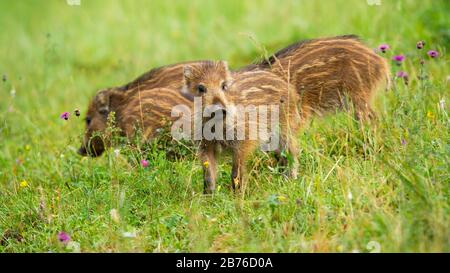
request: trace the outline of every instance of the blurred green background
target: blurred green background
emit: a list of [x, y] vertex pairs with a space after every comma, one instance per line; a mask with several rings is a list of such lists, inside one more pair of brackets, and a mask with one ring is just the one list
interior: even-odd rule
[[[441, 100], [448, 102], [449, 64], [447, 54], [450, 43], [450, 0], [382, 0], [380, 5], [369, 5], [372, 1], [361, 0], [245, 1], [237, 0], [207, 1], [81, 0], [79, 6], [70, 5], [64, 0], [0, 0], [0, 75], [4, 78], [0, 85], [0, 251], [70, 251], [56, 242], [56, 234], [63, 230], [71, 234], [73, 240], [81, 244], [82, 251], [368, 251], [367, 243], [373, 240], [380, 243], [383, 251], [449, 251], [448, 186], [449, 161], [448, 116], [436, 108]], [[232, 68], [237, 68], [299, 40], [344, 34], [358, 34], [370, 48], [385, 42], [391, 46], [387, 59], [394, 54], [405, 54], [407, 58], [403, 68], [412, 76], [410, 88], [399, 85], [398, 93], [390, 93], [376, 102], [382, 118], [378, 129], [366, 131], [348, 125], [345, 118], [314, 124], [302, 138], [302, 178], [294, 183], [285, 183], [266, 168], [256, 175], [251, 195], [242, 200], [237, 199], [226, 189], [210, 200], [201, 195], [201, 172], [197, 162], [167, 162], [160, 154], [146, 173], [128, 158], [117, 163], [109, 154], [101, 158], [81, 160], [75, 153], [83, 131], [83, 122], [73, 117], [67, 123], [59, 118], [59, 113], [79, 108], [83, 115], [88, 102], [97, 89], [124, 84], [153, 67], [189, 60], [206, 59], [227, 59]], [[426, 88], [419, 89], [417, 82], [418, 62], [415, 43], [425, 39], [428, 48], [440, 51], [440, 60], [426, 62], [429, 79]], [[120, 224], [110, 220], [110, 211], [116, 207], [122, 217]], [[134, 239], [123, 239], [121, 231], [138, 230]], [[227, 171], [221, 171], [220, 185], [225, 189], [228, 184]], [[399, 172], [389, 169], [383, 162], [390, 162]], [[406, 138], [409, 145], [404, 149], [399, 141]], [[24, 180], [28, 186], [19, 187]]]
[[262, 47], [271, 53], [293, 42], [303, 39], [346, 34], [356, 34], [362, 37], [369, 46], [375, 47], [384, 42], [388, 43], [400, 53], [420, 39], [447, 49], [450, 42], [450, 29], [449, 24], [450, 2], [443, 0], [405, 1], [382, 1], [380, 6], [368, 4], [367, 0], [277, 1], [270, 0], [256, 1], [148, 1], [144, 0], [122, 1], [81, 0], [79, 6], [70, 5], [64, 0], [41, 1], [36, 0], [0, 1], [0, 21], [2, 28], [0, 35], [1, 51], [0, 73], [6, 74], [19, 93], [27, 94], [27, 98], [34, 98], [31, 106], [36, 113], [43, 113], [38, 108], [51, 107], [55, 115], [64, 109], [84, 106], [88, 98], [97, 89], [126, 83], [152, 67], [188, 60], [207, 59], [227, 59], [233, 69], [254, 61], [263, 54]]

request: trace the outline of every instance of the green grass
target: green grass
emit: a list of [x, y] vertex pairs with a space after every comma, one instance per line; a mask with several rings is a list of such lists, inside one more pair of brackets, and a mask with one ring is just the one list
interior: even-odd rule
[[[56, 233], [65, 230], [80, 245], [80, 251], [195, 252], [201, 251], [308, 252], [370, 252], [372, 244], [379, 244], [381, 252], [450, 252], [450, 212], [449, 195], [450, 169], [449, 82], [450, 6], [448, 1], [382, 1], [382, 6], [370, 6], [364, 0], [296, 1], [81, 1], [81, 7], [68, 6], [64, 1], [14, 1], [0, 0], [0, 73], [7, 76], [6, 82], [0, 82], [0, 252], [57, 252], [72, 251], [57, 242]], [[271, 158], [265, 155], [254, 158], [247, 194], [236, 198], [229, 189], [229, 157], [221, 161], [218, 192], [212, 197], [202, 195], [201, 167], [191, 154], [180, 160], [166, 160], [164, 150], [151, 149], [149, 169], [142, 169], [138, 163], [140, 154], [128, 147], [121, 147], [121, 154], [117, 159], [111, 150], [99, 159], [82, 159], [76, 153], [83, 130], [83, 121], [73, 116], [68, 122], [59, 119], [59, 113], [79, 108], [85, 112], [89, 100], [97, 89], [124, 84], [150, 68], [186, 60], [205, 59], [227, 59], [232, 68], [240, 67], [264, 55], [264, 49], [271, 52], [301, 39], [344, 34], [359, 34], [371, 48], [386, 42], [393, 48], [388, 54], [403, 53], [408, 57], [403, 67], [410, 75], [411, 83], [407, 88], [398, 80], [395, 91], [381, 92], [374, 103], [380, 118], [376, 124], [360, 127], [346, 113], [313, 120], [299, 137], [302, 149], [300, 176], [297, 181], [285, 181], [276, 169], [270, 166]], [[420, 39], [427, 41], [427, 49], [438, 49], [441, 55], [437, 60], [427, 60], [426, 68], [429, 78], [422, 87], [417, 80], [419, 69], [415, 44]], [[116, 209], [121, 218], [117, 221], [111, 218], [111, 209]], [[124, 237], [124, 232], [135, 232], [135, 238]], [[438, 106], [441, 100], [445, 100], [444, 110]], [[25, 187], [19, 187], [24, 179], [29, 184]]]

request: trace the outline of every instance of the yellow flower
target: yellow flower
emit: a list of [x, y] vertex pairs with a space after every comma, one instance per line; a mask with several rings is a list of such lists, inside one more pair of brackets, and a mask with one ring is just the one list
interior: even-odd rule
[[25, 145], [25, 150], [28, 151], [31, 149], [30, 145], [26, 144], [28, 145]]
[[208, 161], [204, 161], [206, 162], [203, 162], [203, 166], [206, 168], [210, 167], [209, 166], [209, 162]]
[[19, 186], [22, 188], [24, 188], [28, 186], [28, 184], [26, 180], [24, 180], [20, 182]]
[[278, 200], [281, 202], [285, 202], [287, 199], [285, 196], [281, 195], [279, 197], [278, 195]]
[[235, 177], [233, 181], [235, 186], [236, 188], [238, 186], [240, 181], [239, 182], [239, 178], [236, 177], [236, 179]]
[[435, 117], [434, 113], [430, 111], [427, 112], [427, 117], [430, 119], [434, 119]]

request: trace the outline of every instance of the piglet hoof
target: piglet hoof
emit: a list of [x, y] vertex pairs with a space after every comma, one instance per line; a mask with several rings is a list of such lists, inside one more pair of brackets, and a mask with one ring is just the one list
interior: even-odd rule
[[298, 174], [296, 173], [294, 174], [290, 174], [289, 179], [292, 180], [297, 180], [298, 178]]
[[283, 177], [287, 180], [296, 180], [298, 177], [298, 170], [294, 169], [290, 169], [288, 170], [287, 170], [282, 173]]
[[293, 170], [292, 168], [289, 172], [289, 178], [293, 180], [296, 180], [298, 177], [298, 171], [295, 167]]
[[204, 182], [204, 189], [203, 193], [206, 195], [208, 195], [209, 193], [209, 195], [214, 193], [215, 189], [215, 183], [211, 183], [213, 182], [211, 180], [207, 178]]
[[214, 193], [215, 189], [214, 187], [205, 187], [203, 193], [206, 195], [212, 195]]
[[239, 193], [240, 191], [242, 181], [237, 177], [233, 178], [232, 177], [231, 186], [232, 184], [232, 189], [234, 193]]

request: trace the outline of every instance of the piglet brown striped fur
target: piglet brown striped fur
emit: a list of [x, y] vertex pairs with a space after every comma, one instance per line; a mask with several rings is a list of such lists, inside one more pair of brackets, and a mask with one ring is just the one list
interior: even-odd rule
[[167, 88], [171, 89], [178, 90], [183, 86], [183, 68], [187, 65], [194, 67], [201, 65], [205, 61], [188, 61], [155, 68], [143, 74], [134, 80], [128, 83], [117, 88], [117, 90], [124, 91], [129, 91], [146, 90], [158, 88]]
[[[107, 118], [110, 112], [115, 112], [119, 127], [124, 135], [129, 135], [133, 131], [130, 124], [141, 119], [140, 115], [134, 110], [138, 109], [134, 106], [130, 106], [131, 102], [135, 104], [140, 96], [148, 99], [146, 105], [152, 105], [157, 106], [161, 103], [157, 100], [164, 96], [166, 100], [169, 104], [173, 102], [175, 107], [177, 102], [182, 102], [191, 107], [192, 102], [181, 98], [177, 92], [183, 85], [183, 68], [187, 65], [194, 67], [201, 65], [204, 61], [192, 61], [169, 65], [152, 69], [127, 84], [118, 87], [108, 88], [98, 91], [89, 104], [86, 116], [86, 127], [83, 142], [78, 152], [82, 155], [88, 155], [97, 156], [102, 154], [105, 148], [105, 143], [102, 138], [96, 135], [104, 133], [107, 126]], [[158, 125], [151, 120], [153, 116], [169, 118], [170, 115], [164, 116], [168, 113], [169, 105], [163, 104], [165, 107], [160, 107], [161, 113], [157, 113], [152, 109], [154, 115], [144, 115], [141, 123], [151, 125]], [[173, 95], [172, 101], [167, 98]], [[168, 91], [166, 95], [161, 93]]]
[[347, 97], [353, 105], [357, 119], [368, 119], [376, 116], [370, 105], [375, 93], [384, 82], [389, 89], [389, 67], [385, 59], [378, 55], [359, 40], [357, 36], [351, 35], [302, 41], [291, 45], [279, 51], [269, 58], [251, 67], [254, 70], [267, 70], [275, 73], [294, 85], [302, 100], [302, 108], [305, 114], [321, 114], [339, 109], [349, 108], [345, 103]]
[[[264, 120], [260, 115], [257, 120], [250, 120], [248, 115], [239, 115], [238, 120], [234, 119], [237, 115], [236, 106], [244, 107], [253, 106], [276, 106], [279, 111], [279, 123], [274, 126], [280, 127], [280, 150], [286, 149], [292, 155], [295, 160], [289, 174], [296, 178], [298, 165], [297, 160], [297, 143], [295, 138], [301, 123], [301, 114], [298, 108], [299, 98], [293, 87], [276, 74], [266, 71], [249, 71], [236, 73], [232, 76], [225, 62], [218, 62], [205, 62], [203, 66], [194, 68], [187, 66], [185, 70], [185, 85], [182, 92], [188, 92], [194, 96], [202, 98], [202, 112], [209, 106], [215, 106], [224, 111], [226, 122], [231, 118], [232, 122], [230, 127], [224, 126], [224, 131], [221, 139], [207, 140], [204, 136], [201, 141], [200, 146], [199, 156], [203, 166], [204, 178], [204, 193], [210, 193], [214, 192], [216, 180], [218, 148], [223, 147], [231, 149], [233, 156], [233, 162], [231, 178], [231, 184], [234, 190], [245, 184], [246, 167], [249, 157], [258, 147], [268, 139], [269, 135], [258, 135], [256, 139], [250, 138], [250, 127], [256, 124], [251, 123], [256, 121], [258, 126], [265, 122], [269, 132], [278, 129], [270, 127], [269, 116]], [[244, 138], [239, 140], [236, 136], [228, 140], [225, 135], [230, 129], [233, 136], [236, 132], [236, 122], [244, 122]], [[253, 127], [257, 131], [259, 127]]]
[[113, 89], [103, 90], [98, 93], [90, 104], [87, 112], [86, 129], [82, 146], [79, 151], [80, 154], [85, 155], [97, 156], [101, 155], [109, 144], [110, 136], [104, 134], [106, 130], [108, 117], [110, 115], [114, 115], [115, 125], [120, 131], [120, 135], [130, 138], [134, 136], [137, 128], [142, 131], [144, 140], [150, 140], [157, 134], [157, 130], [164, 127], [176, 119], [171, 117], [171, 112], [174, 106], [181, 105], [192, 106], [192, 102], [186, 98], [177, 90], [165, 88], [157, 88], [153, 89], [131, 92], [124, 92]]

